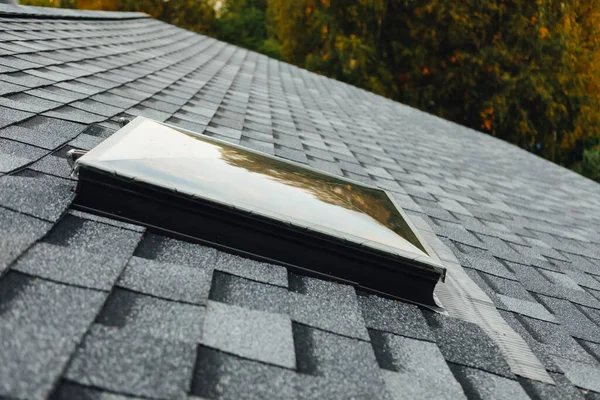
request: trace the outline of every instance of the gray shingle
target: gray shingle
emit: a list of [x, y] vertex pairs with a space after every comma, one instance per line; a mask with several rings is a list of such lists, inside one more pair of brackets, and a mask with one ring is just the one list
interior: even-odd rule
[[396, 367], [396, 371], [383, 370], [381, 371], [388, 390], [393, 399], [424, 399], [441, 398], [466, 399], [460, 384], [456, 381], [437, 346], [433, 343], [401, 337], [389, 334], [383, 334], [391, 356]]
[[[336, 163], [332, 162], [323, 161], [318, 159], [313, 159], [309, 158], [308, 163], [311, 167], [334, 175], [343, 176], [342, 170], [338, 167]], [[259, 150], [264, 151], [263, 147], [258, 149]]]
[[275, 145], [274, 154], [279, 157], [287, 159], [293, 161], [306, 164], [308, 163], [308, 160], [303, 152], [285, 147]]
[[479, 235], [486, 245], [493, 256], [507, 261], [528, 265], [532, 262], [531, 258], [521, 254], [516, 251], [505, 242], [501, 239], [497, 237], [493, 237], [485, 235]]
[[453, 318], [443, 317], [433, 313], [427, 312], [426, 317], [440, 349], [446, 360], [450, 362], [462, 365], [481, 369], [496, 374], [512, 378], [513, 375], [500, 350], [497, 346], [479, 326], [474, 324]]
[[192, 383], [191, 393], [205, 398], [238, 399], [241, 395], [245, 398], [258, 400], [267, 399], [293, 398], [297, 396], [297, 378], [294, 372], [287, 369], [249, 360], [243, 359], [202, 346], [199, 346], [197, 362]]
[[575, 282], [581, 287], [590, 288], [596, 290], [600, 290], [600, 282], [591, 274], [576, 270], [565, 270], [564, 272]]
[[151, 98], [140, 104], [143, 105], [143, 106], [153, 108], [157, 110], [162, 110], [160, 111], [175, 113], [180, 107], [179, 105], [171, 103], [158, 100]]
[[0, 137], [17, 141], [51, 150], [55, 149], [72, 138], [73, 136], [69, 134], [64, 134], [60, 131], [53, 134], [16, 125], [12, 125], [1, 130], [0, 131]]
[[257, 281], [285, 287], [289, 286], [286, 268], [276, 265], [268, 264], [259, 262], [227, 253], [219, 252], [215, 265], [215, 269], [223, 272], [249, 279]]
[[177, 398], [184, 397], [188, 390], [196, 357], [194, 345], [181, 342], [172, 342], [151, 337], [135, 337], [116, 329], [94, 324], [76, 352], [65, 375], [68, 380], [126, 394], [156, 398]]
[[0, 236], [3, 238], [0, 241], [0, 273], [4, 271], [20, 254], [51, 229], [51, 224], [32, 217], [28, 216], [0, 207]]
[[210, 294], [212, 300], [251, 309], [275, 313], [288, 314], [290, 310], [288, 291], [283, 287], [271, 285], [249, 280], [217, 271], [214, 274]]
[[43, 115], [54, 118], [83, 123], [86, 124], [97, 123], [105, 120], [108, 117], [89, 112], [73, 107], [67, 105], [56, 109], [45, 112]]
[[103, 92], [105, 93], [100, 93], [90, 98], [92, 99], [109, 105], [116, 106], [125, 109], [130, 108], [138, 102], [136, 100], [132, 100], [118, 95], [113, 94], [109, 92]]
[[[83, 133], [87, 135], [96, 137], [104, 139], [109, 137], [117, 131], [121, 127], [115, 122], [110, 121], [106, 122], [106, 121], [101, 124], [94, 124], [90, 125], [85, 129]], [[111, 124], [115, 124], [111, 126]]]
[[76, 345], [92, 322], [106, 295], [100, 292], [72, 287], [32, 278], [11, 271], [0, 279], [0, 349], [0, 359], [11, 361], [0, 363], [0, 395], [22, 398], [45, 398], [51, 391], [55, 381], [60, 375]]
[[319, 298], [315, 296], [304, 295], [292, 292], [290, 292], [290, 299], [291, 317], [294, 321], [335, 333], [365, 340], [368, 340], [368, 335], [360, 309], [356, 300], [350, 302], [344, 301], [336, 301], [336, 299]]
[[590, 364], [582, 363], [565, 359], [559, 357], [555, 357], [557, 364], [561, 367], [564, 372], [566, 377], [576, 386], [582, 388], [600, 392], [600, 365], [596, 364]]
[[0, 99], [0, 105], [34, 113], [42, 112], [60, 106], [61, 103], [49, 100], [23, 93], [15, 93], [17, 94], [7, 95], [1, 98]]
[[244, 309], [236, 306], [210, 301], [207, 308], [202, 343], [207, 346], [247, 358], [289, 368], [295, 368], [296, 363], [295, 359], [291, 320], [286, 316], [279, 314]]
[[579, 400], [584, 400], [585, 398], [582, 392], [571, 384], [565, 376], [561, 374], [550, 374], [556, 384], [552, 385], [527, 379], [520, 379], [521, 384], [530, 396], [531, 398], [550, 399]]
[[53, 83], [52, 81], [42, 78], [37, 77], [26, 72], [18, 72], [8, 73], [0, 75], [0, 80], [6, 82], [28, 87], [31, 88], [47, 85]]
[[359, 296], [359, 302], [362, 310], [362, 314], [367, 327], [378, 330], [412, 338], [426, 340], [435, 340], [420, 310], [416, 306], [389, 299], [385, 299], [377, 296]]
[[[239, 142], [242, 146], [265, 153], [269, 154], [274, 155], [274, 147], [273, 143], [266, 142], [252, 139], [242, 136]], [[341, 175], [341, 170], [340, 173]]]
[[67, 136], [74, 137], [85, 129], [85, 124], [73, 122], [42, 116], [37, 116], [18, 124], [20, 126], [34, 130], [48, 133], [53, 135], [57, 134], [63, 136]]
[[[26, 70], [28, 74], [32, 75], [57, 82], [71, 79], [71, 77], [69, 76], [48, 68], [39, 68], [35, 69]], [[37, 42], [36, 45], [42, 46], [41, 42]], [[52, 48], [51, 44], [44, 50]]]
[[[179, 120], [183, 122], [191, 122], [192, 124], [196, 124], [206, 126], [210, 123], [210, 117], [208, 117], [189, 112], [184, 110], [179, 111], [174, 113], [172, 118]], [[178, 107], [176, 106], [172, 107], [168, 107], [168, 109], [172, 109]]]
[[54, 177], [30, 170], [26, 170], [21, 173], [9, 176], [0, 177], [0, 205], [24, 213], [29, 214], [50, 221], [57, 221], [71, 203], [74, 197], [72, 190], [74, 186], [72, 182], [60, 178]]
[[519, 321], [535, 340], [541, 344], [541, 349], [547, 354], [554, 356], [560, 356], [574, 361], [585, 362], [592, 362], [593, 358], [581, 347], [563, 326], [523, 316], [519, 316]]
[[77, 210], [69, 209], [68, 213], [74, 217], [91, 221], [98, 222], [103, 224], [136, 232], [143, 233], [145, 232], [145, 228], [141, 226], [128, 223], [114, 219], [93, 214]]
[[[181, 128], [189, 130], [193, 132], [206, 134], [212, 136], [209, 131], [205, 131], [206, 126], [198, 123], [189, 121], [175, 117], [172, 117], [165, 121], [169, 124], [175, 125]], [[234, 142], [237, 143], [237, 141]]]
[[39, 65], [14, 56], [4, 56], [0, 58], [0, 64], [9, 66], [19, 70], [38, 67]]
[[583, 289], [571, 278], [567, 275], [563, 273], [560, 273], [544, 270], [539, 271], [556, 284], [563, 286], [567, 289], [579, 291], [583, 291]]
[[55, 86], [45, 86], [47, 87], [38, 88], [26, 91], [27, 94], [47, 100], [58, 102], [64, 104], [81, 99], [88, 96], [85, 94], [68, 90]]
[[557, 321], [553, 314], [552, 314], [542, 305], [536, 302], [528, 301], [514, 298], [498, 294], [498, 297], [507, 308], [508, 310], [524, 315], [534, 318], [557, 323]]
[[515, 279], [514, 274], [509, 269], [486, 250], [476, 248], [457, 243], [456, 246], [461, 252], [455, 252], [455, 254], [463, 266], [472, 268], [484, 273], [508, 279]]
[[[88, 84], [87, 83], [88, 80], [84, 78], [80, 78], [80, 79], [72, 81], [58, 83], [53, 86], [62, 89], [79, 93], [87, 96], [79, 96], [80, 98], [93, 95], [101, 92], [105, 89], [99, 87]], [[67, 116], [72, 113], [75, 113], [75, 115], [86, 115], [81, 113], [77, 113], [74, 108], [65, 105], [66, 109], [60, 114]]]
[[0, 127], [7, 126], [25, 119], [32, 117], [35, 114], [27, 112], [18, 110], [12, 108], [4, 107], [0, 106]]
[[455, 374], [466, 389], [467, 396], [471, 398], [477, 398], [483, 400], [507, 399], [524, 400], [529, 399], [529, 397], [521, 386], [518, 381], [505, 378], [500, 376], [476, 369], [466, 367], [456, 366], [454, 368]]
[[69, 143], [70, 146], [81, 149], [86, 150], [91, 150], [104, 140], [103, 138], [83, 133]]
[[102, 290], [110, 291], [124, 267], [127, 258], [116, 255], [91, 253], [75, 248], [54, 245], [46, 243], [37, 243], [22, 256], [14, 265], [13, 269], [32, 275], [60, 282]]
[[116, 107], [96, 101], [89, 99], [78, 101], [78, 102], [71, 103], [71, 106], [88, 112], [107, 117], [111, 117], [116, 115], [124, 111], [124, 109], [120, 107]]
[[568, 301], [544, 296], [539, 296], [540, 300], [551, 310], [570, 333], [574, 337], [598, 343], [600, 343], [600, 328], [588, 318], [576, 307]]
[[215, 249], [192, 243], [186, 242], [149, 233], [145, 235], [135, 252], [137, 256], [160, 262], [179, 264], [199, 268], [214, 268], [214, 262], [217, 252]]
[[327, 379], [326, 383], [321, 383], [318, 392], [322, 398], [332, 397], [341, 398], [352, 396], [359, 398], [389, 398], [385, 385], [379, 370], [373, 349], [370, 343], [337, 335], [301, 325], [294, 325], [296, 352], [300, 371], [311, 375], [322, 376]]
[[11, 172], [11, 171], [24, 166], [37, 160], [44, 156], [48, 152], [39, 148], [20, 143], [10, 140], [0, 138], [0, 173], [5, 172]]
[[56, 63], [55, 61], [51, 59], [40, 54], [38, 54], [31, 52], [31, 53], [24, 54], [26, 53], [16, 55], [16, 58], [35, 64], [38, 64], [34, 67], [38, 67], [41, 65], [48, 65]]
[[110, 296], [96, 322], [107, 326], [119, 328], [122, 332], [144, 337], [149, 336], [166, 340], [193, 343], [199, 343], [202, 335], [202, 326], [204, 315], [204, 307], [164, 300], [121, 289], [115, 289]]
[[160, 111], [152, 108], [144, 107], [139, 105], [129, 109], [125, 111], [132, 115], [146, 117], [157, 121], [162, 122], [166, 121], [171, 115], [171, 113], [165, 112]]
[[197, 304], [205, 304], [209, 294], [212, 276], [211, 269], [195, 268], [187, 266], [154, 261], [138, 257], [132, 257], [119, 280], [118, 285], [132, 290], [167, 299]]
[[570, 265], [571, 267], [583, 272], [596, 275], [596, 276], [600, 275], [600, 267], [597, 261], [595, 262], [592, 260], [582, 256], [572, 254], [568, 254], [568, 258], [573, 262]]
[[320, 299], [324, 299], [341, 303], [346, 302], [351, 302], [356, 303], [357, 299], [355, 289], [351, 286], [328, 281], [321, 280], [306, 276], [289, 273], [289, 283], [291, 291]]
[[[503, 278], [488, 274], [480, 273], [480, 275], [488, 285], [492, 287], [495, 292], [499, 295], [503, 295], [514, 298], [526, 301], [536, 301], [526, 289], [521, 282]], [[523, 266], [523, 268], [531, 268], [529, 267]], [[544, 277], [540, 277], [541, 280]]]
[[44, 239], [45, 242], [57, 245], [71, 247], [83, 251], [94, 253], [117, 256], [128, 256], [132, 254], [141, 236], [140, 232], [134, 232], [130, 230], [124, 229], [85, 219], [68, 214], [60, 221]]
[[[69, 400], [73, 399], [96, 400], [140, 400], [136, 398], [104, 391], [68, 382], [61, 382], [53, 394], [52, 399], [55, 400]], [[194, 400], [193, 398], [188, 400]]]
[[52, 155], [47, 155], [38, 161], [30, 165], [29, 169], [51, 175], [67, 179], [74, 180], [74, 178], [70, 176], [71, 174], [71, 168], [68, 163], [66, 159]]
[[578, 342], [586, 351], [588, 353], [598, 360], [600, 357], [600, 344], [596, 343], [589, 342], [584, 340], [578, 340]]
[[3, 81], [1, 85], [0, 86], [0, 95], [5, 95], [5, 94], [21, 92], [28, 89], [28, 87], [7, 82]]
[[470, 232], [463, 227], [459, 224], [446, 222], [446, 221], [436, 219], [437, 223], [433, 227], [437, 234], [448, 238], [454, 241], [470, 247], [481, 248], [486, 248], [485, 244]]

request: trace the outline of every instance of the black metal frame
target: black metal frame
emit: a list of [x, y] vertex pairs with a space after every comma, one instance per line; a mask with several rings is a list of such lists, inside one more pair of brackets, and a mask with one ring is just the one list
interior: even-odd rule
[[443, 277], [444, 269], [412, 262], [403, 258], [318, 232], [214, 202], [185, 195], [149, 184], [131, 180], [81, 164], [78, 169], [79, 179], [76, 191], [77, 195], [74, 204], [78, 208], [146, 226], [153, 231], [222, 249], [260, 260], [280, 264], [302, 273], [351, 284], [361, 289], [394, 298], [402, 299], [436, 309], [438, 308], [433, 296], [435, 285]]

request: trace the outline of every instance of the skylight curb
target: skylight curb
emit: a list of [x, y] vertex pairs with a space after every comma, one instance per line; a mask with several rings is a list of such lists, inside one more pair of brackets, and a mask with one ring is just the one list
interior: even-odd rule
[[[432, 294], [437, 281], [444, 279], [445, 271], [438, 257], [391, 194], [387, 191], [276, 157], [173, 126], [138, 117], [75, 162], [75, 172], [79, 174], [76, 204], [86, 210], [121, 215], [139, 224], [255, 258], [284, 264], [291, 268], [332, 280], [343, 281], [365, 289], [438, 309]], [[246, 177], [250, 182], [235, 180], [228, 184], [226, 176]], [[259, 193], [257, 188], [271, 188], [276, 192]], [[369, 213], [374, 213], [384, 220], [377, 222]], [[274, 196], [266, 202], [256, 198]], [[343, 215], [341, 226], [334, 224]], [[332, 210], [337, 217], [328, 216]]]

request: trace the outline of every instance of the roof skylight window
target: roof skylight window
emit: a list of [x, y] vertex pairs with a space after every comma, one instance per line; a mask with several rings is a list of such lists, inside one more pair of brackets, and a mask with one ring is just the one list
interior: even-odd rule
[[77, 159], [75, 167], [79, 177], [76, 202], [78, 207], [145, 225], [152, 229], [266, 261], [274, 262], [324, 278], [347, 282], [368, 290], [434, 307], [433, 289], [445, 271], [426, 249], [426, 244], [400, 208], [385, 191], [309, 168], [305, 166], [175, 127], [138, 117], [88, 153]]

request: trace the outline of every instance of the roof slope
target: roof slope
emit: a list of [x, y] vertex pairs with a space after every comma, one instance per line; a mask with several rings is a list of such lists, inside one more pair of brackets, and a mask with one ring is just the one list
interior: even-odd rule
[[[582, 389], [600, 391], [600, 185], [501, 141], [372, 94], [245, 50], [138, 15], [0, 7], [0, 361], [0, 398], [123, 398], [130, 396], [153, 398], [440, 398], [583, 398]], [[146, 232], [141, 228], [71, 210], [73, 181], [64, 154], [71, 148], [90, 149], [118, 129], [117, 117], [141, 115], [203, 133], [388, 189], [421, 225], [435, 231], [471, 277], [486, 292], [509, 324], [522, 336], [555, 379], [556, 386], [516, 377], [492, 340], [477, 325], [425, 311], [414, 306], [358, 293], [351, 287], [290, 274], [284, 267], [263, 264]]]

